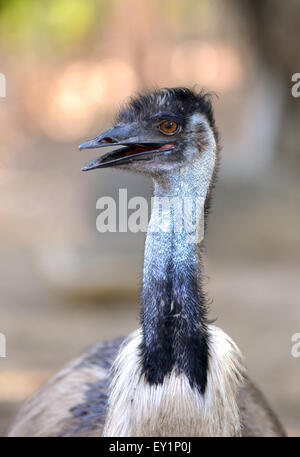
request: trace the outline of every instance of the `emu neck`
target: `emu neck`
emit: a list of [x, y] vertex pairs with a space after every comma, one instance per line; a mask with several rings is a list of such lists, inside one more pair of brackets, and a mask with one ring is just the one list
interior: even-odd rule
[[207, 157], [202, 156], [187, 167], [176, 170], [171, 175], [160, 177], [154, 180], [154, 195], [152, 213], [147, 234], [143, 275], [142, 300], [142, 318], [143, 338], [142, 347], [143, 367], [147, 381], [151, 384], [163, 383], [165, 376], [174, 370], [179, 374], [186, 375], [192, 387], [196, 387], [200, 392], [204, 394], [207, 380], [208, 352], [208, 340], [206, 324], [206, 310], [205, 299], [200, 280], [200, 244], [202, 236], [204, 213], [204, 206], [213, 174], [215, 156]]

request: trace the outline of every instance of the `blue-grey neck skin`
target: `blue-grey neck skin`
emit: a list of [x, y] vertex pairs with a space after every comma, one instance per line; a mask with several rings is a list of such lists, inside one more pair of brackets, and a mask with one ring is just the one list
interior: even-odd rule
[[[187, 145], [184, 154], [186, 161], [179, 166], [154, 176], [154, 195], [152, 213], [146, 238], [142, 293], [142, 311], [141, 316], [143, 331], [142, 355], [144, 372], [148, 382], [153, 384], [162, 383], [165, 376], [174, 369], [187, 376], [192, 386], [197, 388], [203, 393], [206, 385], [208, 356], [208, 339], [206, 329], [206, 307], [200, 279], [200, 245], [204, 214], [204, 210], [214, 175], [216, 159], [216, 144], [214, 136], [205, 119], [198, 115], [192, 119], [191, 129], [205, 125], [206, 135], [205, 149], [200, 150], [196, 144]], [[185, 208], [184, 219], [179, 229], [174, 207], [170, 217], [171, 222], [170, 226], [166, 222], [170, 214], [169, 208], [160, 204], [168, 199], [179, 204], [180, 208]], [[190, 233], [191, 227], [185, 221], [190, 221], [197, 216], [197, 232]]]

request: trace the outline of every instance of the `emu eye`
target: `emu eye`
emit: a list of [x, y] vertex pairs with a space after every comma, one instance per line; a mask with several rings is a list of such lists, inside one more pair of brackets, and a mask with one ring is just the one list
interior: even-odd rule
[[159, 125], [159, 130], [163, 133], [167, 135], [171, 135], [176, 133], [177, 132], [179, 128], [178, 124], [175, 121], [167, 120], [162, 122]]

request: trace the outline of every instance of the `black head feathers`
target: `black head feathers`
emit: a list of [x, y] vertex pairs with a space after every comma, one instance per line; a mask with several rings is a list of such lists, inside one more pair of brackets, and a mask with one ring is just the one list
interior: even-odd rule
[[116, 120], [117, 122], [128, 123], [144, 119], [158, 112], [169, 112], [186, 119], [196, 112], [202, 113], [207, 119], [213, 130], [215, 130], [215, 124], [211, 100], [211, 95], [202, 91], [198, 93], [197, 92], [187, 88], [165, 88], [154, 90], [154, 91], [132, 97], [127, 104], [121, 110], [118, 115]]

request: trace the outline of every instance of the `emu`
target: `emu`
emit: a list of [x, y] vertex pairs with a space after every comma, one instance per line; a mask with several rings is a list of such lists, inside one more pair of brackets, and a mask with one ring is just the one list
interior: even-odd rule
[[[247, 377], [240, 351], [232, 339], [219, 328], [207, 321], [207, 303], [201, 279], [202, 241], [219, 162], [218, 134], [209, 95], [184, 88], [161, 89], [135, 97], [121, 110], [113, 127], [81, 145], [79, 149], [86, 149], [116, 146], [113, 150], [88, 163], [83, 167], [83, 171], [112, 167], [144, 174], [153, 180], [154, 202], [146, 239], [141, 298], [141, 327], [126, 338], [121, 338], [98, 344], [57, 374], [31, 398], [22, 407], [10, 432], [10, 436], [108, 436], [112, 437], [179, 436], [284, 436], [285, 432], [263, 396]], [[199, 219], [194, 235], [183, 223], [180, 231], [176, 230], [174, 214], [161, 205], [161, 199], [175, 197], [184, 205], [188, 199], [192, 203], [185, 208], [186, 215]], [[164, 226], [167, 218], [171, 221], [169, 227]]]

